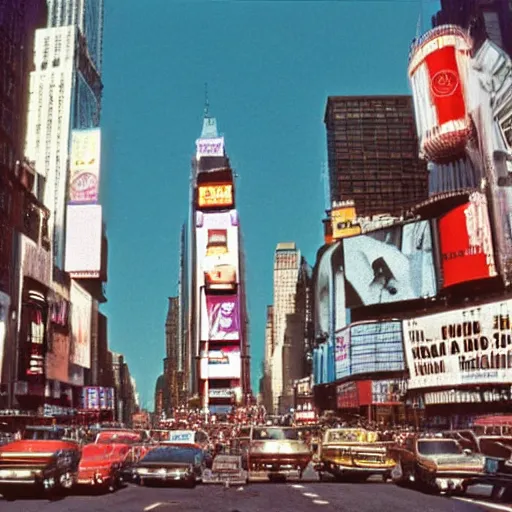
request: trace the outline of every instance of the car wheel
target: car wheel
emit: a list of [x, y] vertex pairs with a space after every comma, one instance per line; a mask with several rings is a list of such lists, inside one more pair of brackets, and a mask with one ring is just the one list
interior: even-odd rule
[[2, 494], [3, 499], [10, 502], [13, 501], [15, 501], [17, 497], [15, 493], [10, 492], [6, 492]]
[[194, 478], [189, 480], [188, 480], [186, 484], [186, 487], [190, 489], [194, 489], [196, 487], [197, 483], [196, 479]]

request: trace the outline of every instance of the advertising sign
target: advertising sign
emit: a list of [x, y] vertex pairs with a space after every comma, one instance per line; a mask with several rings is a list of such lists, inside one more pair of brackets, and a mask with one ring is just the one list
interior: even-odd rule
[[409, 389], [449, 386], [504, 383], [512, 381], [512, 351], [510, 330], [511, 324], [512, 300], [490, 303], [464, 309], [459, 309], [416, 318], [404, 321], [404, 329], [405, 351], [410, 374]]
[[220, 157], [224, 156], [224, 137], [218, 137], [217, 138], [203, 139], [196, 139], [196, 158], [208, 156], [213, 156]]
[[[348, 238], [342, 240], [343, 254], [339, 248], [333, 255], [333, 264], [335, 268], [335, 278], [337, 282], [345, 278], [346, 308], [352, 308], [436, 296], [437, 288], [430, 223], [426, 220], [387, 228]], [[338, 290], [335, 298], [338, 300]]]
[[234, 205], [233, 194], [233, 185], [230, 183], [224, 183], [222, 184], [214, 184], [200, 185], [198, 188], [198, 196], [197, 203], [199, 209], [208, 208], [229, 208]]
[[348, 382], [337, 386], [337, 407], [341, 409], [348, 408], [359, 408], [359, 398], [357, 386], [357, 382]]
[[102, 225], [102, 207], [99, 205], [67, 205], [67, 221], [65, 263], [65, 271], [70, 273], [71, 277], [76, 279], [81, 278], [89, 278], [96, 279], [100, 277], [101, 265]]
[[[313, 278], [314, 284], [314, 314], [315, 338], [327, 337], [329, 333], [333, 332], [333, 327], [335, 320], [334, 289], [334, 283], [333, 268], [331, 258], [333, 253], [340, 244], [338, 244], [322, 247], [318, 252]], [[343, 299], [343, 310], [345, 308]]]
[[208, 351], [208, 379], [239, 379], [241, 374], [241, 361], [240, 348], [237, 346], [229, 346], [218, 349]]
[[114, 392], [113, 388], [107, 387], [89, 387], [83, 387], [82, 394], [82, 408], [86, 410], [114, 410]]
[[198, 288], [204, 286], [209, 290], [235, 290], [239, 277], [239, 247], [238, 216], [235, 209], [229, 212], [215, 213], [207, 213], [197, 212], [196, 221], [197, 275]]
[[426, 405], [453, 404], [469, 403], [476, 404], [484, 403], [509, 402], [512, 400], [512, 390], [509, 385], [505, 387], [493, 388], [480, 390], [466, 389], [451, 389], [438, 391], [428, 392], [424, 394], [424, 401]]
[[99, 191], [100, 160], [101, 144], [101, 130], [98, 128], [87, 130], [73, 130], [71, 137], [70, 168], [69, 195], [68, 203], [72, 204], [81, 203], [97, 203]]
[[445, 287], [465, 282], [497, 276], [495, 265], [491, 231], [485, 194], [473, 193], [468, 203], [459, 206], [449, 212], [439, 219], [440, 248], [442, 262], [443, 286]]
[[372, 381], [372, 403], [378, 405], [397, 405], [403, 402], [402, 398], [405, 394], [407, 389], [406, 381], [402, 379], [395, 379], [391, 380], [386, 380]]
[[462, 28], [451, 25], [435, 27], [414, 44], [411, 54], [409, 66], [409, 74], [414, 103], [417, 128], [420, 140], [420, 153], [433, 161], [462, 151], [471, 134], [471, 122], [467, 112], [465, 87], [468, 81], [467, 72], [472, 44]]
[[0, 292], [0, 383], [2, 383], [2, 374], [3, 362], [5, 350], [5, 343], [7, 332], [7, 325], [9, 317], [10, 299], [8, 295], [3, 292]]
[[51, 280], [51, 272], [52, 266], [50, 253], [37, 244], [25, 235], [21, 235], [21, 255], [23, 275], [31, 278], [49, 287]]
[[68, 382], [70, 348], [70, 340], [68, 335], [61, 333], [53, 332], [51, 335], [51, 343], [49, 349], [46, 354], [46, 378], [66, 383]]
[[390, 321], [386, 322], [379, 322], [356, 324], [352, 324], [350, 330], [350, 371], [351, 375], [378, 372], [391, 372], [404, 370], [403, 338], [401, 321]]
[[239, 297], [236, 295], [207, 295], [205, 302], [206, 311], [202, 311], [202, 333], [201, 337], [203, 341], [239, 341], [241, 336], [240, 327], [240, 312]]
[[341, 379], [345, 377], [350, 376], [351, 372], [350, 355], [350, 328], [348, 327], [335, 334], [335, 374], [336, 380]]
[[356, 223], [356, 210], [354, 206], [347, 206], [343, 207], [337, 207], [332, 209], [331, 214], [332, 234], [333, 240], [339, 240], [346, 237], [357, 235], [361, 233], [361, 226]]
[[172, 430], [169, 434], [169, 441], [172, 443], [193, 444], [195, 441], [195, 431], [176, 430]]
[[75, 365], [85, 368], [90, 368], [91, 362], [91, 335], [92, 298], [85, 290], [74, 281], [71, 281], [70, 293], [71, 311], [71, 349], [70, 362]]

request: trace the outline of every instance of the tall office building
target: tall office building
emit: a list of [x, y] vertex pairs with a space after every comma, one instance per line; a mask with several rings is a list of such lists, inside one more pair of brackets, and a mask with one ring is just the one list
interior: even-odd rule
[[271, 378], [271, 361], [274, 348], [273, 335], [274, 309], [272, 305], [268, 305], [266, 311], [265, 342], [264, 348], [263, 373], [260, 383], [260, 392], [262, 403], [269, 412], [273, 409]]
[[512, 2], [508, 0], [441, 0], [441, 9], [432, 17], [432, 27], [448, 24], [454, 24], [470, 30], [475, 43], [475, 51], [479, 48], [487, 37], [505, 51], [512, 56]]
[[330, 196], [331, 203], [347, 200], [354, 200], [358, 217], [370, 217], [381, 214], [400, 215], [404, 210], [428, 197], [428, 176], [426, 163], [418, 159], [418, 142], [415, 127], [412, 96], [334, 96], [328, 98], [324, 120], [327, 132]]
[[34, 62], [34, 70], [31, 74], [27, 137], [25, 151], [28, 158], [35, 163], [37, 174], [36, 188], [39, 198], [50, 211], [50, 236], [53, 242], [52, 249], [54, 265], [63, 270], [64, 261], [65, 223], [68, 176], [68, 162], [70, 157], [71, 131], [98, 127], [100, 119], [102, 86], [101, 77], [101, 62], [103, 15], [103, 0], [49, 0], [48, 5], [48, 28], [36, 31]]
[[189, 337], [189, 315], [190, 311], [189, 306], [189, 269], [187, 239], [187, 225], [183, 224], [181, 229], [180, 238], [180, 251], [179, 274], [178, 292], [179, 308], [179, 322], [177, 348], [176, 384], [177, 388], [177, 402], [174, 402], [173, 406], [184, 404], [188, 397], [188, 388], [187, 383], [189, 378], [190, 368], [187, 362], [189, 361], [188, 354], [190, 348]]
[[165, 325], [166, 335], [166, 358], [164, 362], [164, 382], [162, 383], [163, 389], [163, 409], [167, 415], [170, 413], [170, 407], [176, 407], [179, 403], [178, 371], [180, 364], [180, 355], [179, 344], [180, 336], [179, 332], [180, 324], [180, 310], [179, 297], [169, 297], [168, 311]]
[[287, 323], [287, 316], [296, 312], [296, 294], [301, 258], [301, 254], [294, 242], [288, 243], [278, 243], [275, 251], [274, 260], [273, 285], [273, 324], [272, 341], [273, 349], [269, 368], [271, 379], [272, 401], [272, 408], [275, 413], [282, 413], [281, 402], [283, 391], [283, 348], [285, 340], [285, 334]]

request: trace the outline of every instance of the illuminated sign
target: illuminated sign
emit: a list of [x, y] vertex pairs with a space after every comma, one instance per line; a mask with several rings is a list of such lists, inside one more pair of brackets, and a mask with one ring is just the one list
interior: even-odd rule
[[205, 207], [229, 207], [233, 205], [233, 184], [212, 184], [210, 185], [200, 185], [198, 191], [198, 205], [200, 208]]
[[350, 207], [344, 207], [333, 209], [331, 212], [332, 237], [335, 241], [346, 237], [357, 235], [361, 233], [361, 227], [356, 221], [356, 208], [352, 206]]

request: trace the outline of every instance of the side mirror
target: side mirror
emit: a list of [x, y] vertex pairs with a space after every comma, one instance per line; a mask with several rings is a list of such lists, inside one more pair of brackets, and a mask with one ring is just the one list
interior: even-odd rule
[[472, 450], [468, 448], [467, 448], [463, 450], [464, 454], [466, 455], [470, 455], [472, 454]]

